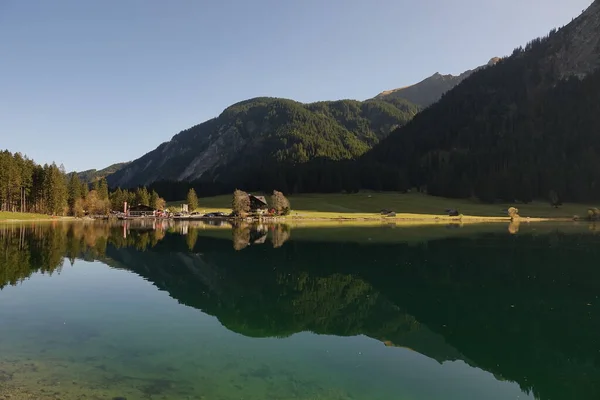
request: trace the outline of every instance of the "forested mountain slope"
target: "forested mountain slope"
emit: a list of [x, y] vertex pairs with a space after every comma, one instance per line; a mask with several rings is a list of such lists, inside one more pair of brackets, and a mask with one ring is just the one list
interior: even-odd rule
[[177, 134], [169, 141], [108, 177], [110, 186], [129, 187], [139, 185], [146, 185], [159, 180], [180, 181], [191, 181], [201, 179], [207, 181], [230, 181], [240, 172], [248, 169], [262, 170], [276, 166], [301, 164], [317, 158], [332, 160], [354, 159], [364, 153], [395, 129], [405, 124], [419, 111], [419, 107], [402, 100], [387, 102], [374, 100], [363, 102], [347, 100], [306, 104], [284, 99], [272, 98], [257, 98], [238, 103], [226, 109], [220, 116]]
[[[535, 197], [547, 197], [550, 191], [556, 191], [563, 199], [574, 201], [600, 199], [600, 56], [600, 1], [596, 0], [584, 13], [560, 30], [553, 30], [547, 37], [530, 42], [525, 48], [516, 49], [511, 57], [502, 60], [494, 66], [476, 72], [405, 126], [399, 129], [379, 144], [361, 160], [362, 165], [378, 165], [395, 179], [380, 183], [385, 188], [426, 187], [430, 194], [457, 197], [476, 196], [484, 200], [530, 200]], [[360, 182], [363, 187], [369, 185], [370, 177], [365, 175]]]
[[117, 163], [105, 168], [100, 170], [92, 169], [80, 172], [77, 172], [80, 180], [87, 183], [91, 183], [95, 181], [106, 177], [116, 172], [129, 164], [129, 162], [124, 162], [122, 163]]

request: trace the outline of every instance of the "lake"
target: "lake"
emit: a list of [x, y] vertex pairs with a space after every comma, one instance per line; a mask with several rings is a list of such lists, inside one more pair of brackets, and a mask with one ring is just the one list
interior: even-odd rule
[[287, 226], [238, 226], [156, 222], [143, 224], [74, 223], [0, 225], [0, 399], [204, 399], [208, 400], [299, 399], [329, 400], [544, 399], [600, 399], [600, 236], [593, 225], [496, 225], [413, 227], [364, 227], [291, 228]]

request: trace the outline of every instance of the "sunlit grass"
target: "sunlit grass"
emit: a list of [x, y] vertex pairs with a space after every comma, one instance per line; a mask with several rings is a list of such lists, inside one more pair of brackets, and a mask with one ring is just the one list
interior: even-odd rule
[[54, 218], [48, 215], [42, 214], [27, 213], [11, 212], [4, 212], [0, 211], [0, 221], [19, 221], [42, 220], [50, 220]]
[[[571, 218], [576, 215], [586, 216], [589, 208], [599, 206], [588, 204], [565, 204], [559, 208], [552, 208], [548, 202], [538, 201], [527, 204], [510, 203], [494, 204], [486, 204], [464, 199], [452, 199], [430, 196], [418, 193], [399, 194], [401, 193], [386, 193], [328, 194], [308, 194], [289, 196], [292, 207], [291, 217], [298, 217], [310, 219], [351, 219], [380, 218], [379, 214], [382, 209], [388, 209], [397, 213], [396, 219], [443, 220], [456, 220], [445, 215], [445, 209], [457, 209], [463, 216], [463, 221], [475, 221], [484, 218], [488, 221], [505, 220], [507, 216], [506, 210], [511, 206], [518, 207], [520, 216], [526, 218]], [[230, 213], [231, 195], [223, 195], [212, 197], [201, 198], [199, 211], [208, 212], [221, 211]], [[175, 202], [170, 205], [180, 204], [183, 202]]]

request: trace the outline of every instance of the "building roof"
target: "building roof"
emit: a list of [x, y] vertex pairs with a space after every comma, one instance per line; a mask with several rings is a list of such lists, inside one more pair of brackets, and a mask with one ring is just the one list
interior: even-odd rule
[[152, 207], [146, 206], [147, 205], [137, 204], [139, 205], [131, 206], [129, 207], [129, 211], [140, 212], [152, 212], [156, 210]]
[[253, 199], [257, 200], [265, 205], [268, 205], [266, 198], [263, 196], [255, 196], [250, 194], [249, 196], [252, 200]]

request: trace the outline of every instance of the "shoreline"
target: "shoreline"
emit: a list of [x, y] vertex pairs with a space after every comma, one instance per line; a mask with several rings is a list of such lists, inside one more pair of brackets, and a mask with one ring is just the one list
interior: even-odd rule
[[[351, 213], [345, 214], [322, 212], [308, 212], [309, 215], [302, 215], [300, 211], [298, 214], [281, 217], [251, 217], [238, 219], [226, 218], [218, 219], [222, 221], [238, 221], [254, 223], [266, 223], [283, 224], [290, 223], [295, 224], [310, 223], [326, 223], [349, 224], [353, 223], [368, 224], [425, 225], [434, 225], [446, 223], [457, 224], [503, 223], [562, 222], [583, 222], [588, 221], [562, 217], [521, 217], [514, 221], [509, 217], [487, 216], [473, 216], [451, 217], [443, 215], [419, 214], [399, 214], [393, 217], [387, 217], [376, 214], [358, 213]], [[58, 217], [42, 216], [38, 218], [30, 216], [22, 218], [15, 214], [15, 218], [0, 219], [0, 223], [50, 222], [90, 222], [100, 220], [92, 218]], [[191, 220], [168, 219], [177, 222], [200, 222], [215, 221], [215, 218], [199, 218]], [[136, 218], [128, 221], [152, 220], [155, 218]]]
[[54, 222], [77, 221], [86, 221], [83, 219], [79, 219], [72, 217], [64, 216], [66, 217], [42, 217], [38, 218], [34, 217], [22, 218], [14, 218], [0, 219], [0, 224], [5, 223], [11, 223], [34, 222]]

